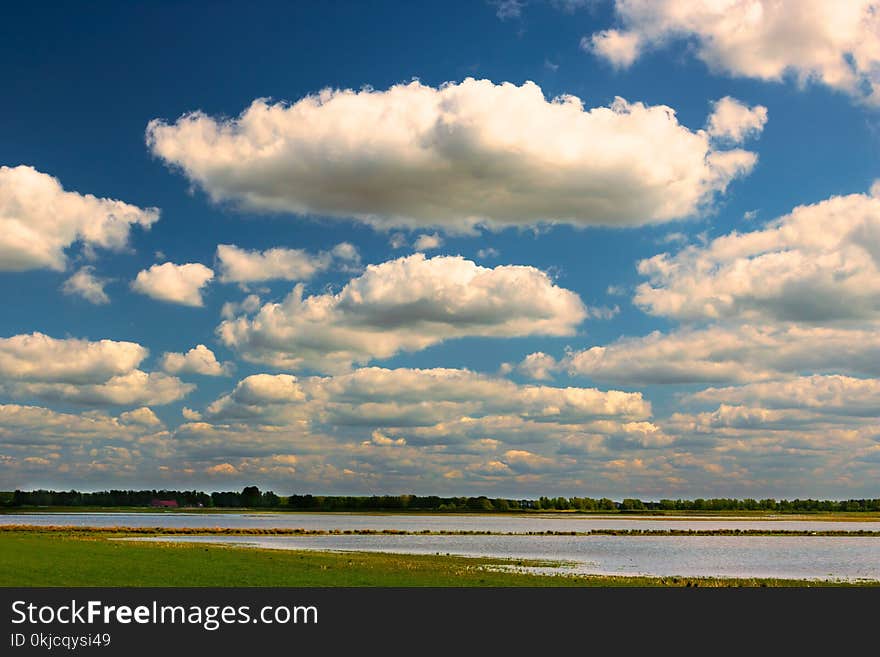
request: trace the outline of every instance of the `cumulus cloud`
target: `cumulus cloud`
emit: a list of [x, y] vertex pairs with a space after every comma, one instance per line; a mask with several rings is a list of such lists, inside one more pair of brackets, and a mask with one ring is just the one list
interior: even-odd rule
[[304, 250], [278, 247], [261, 251], [242, 249], [234, 245], [222, 244], [217, 246], [217, 257], [220, 273], [219, 281], [247, 284], [271, 280], [301, 281], [310, 279], [316, 274], [329, 268], [335, 259], [347, 263], [357, 263], [360, 258], [358, 251], [352, 244], [344, 242], [335, 246], [331, 251], [311, 254]]
[[261, 300], [259, 296], [255, 294], [250, 294], [239, 302], [228, 302], [224, 303], [221, 309], [221, 316], [225, 319], [231, 319], [240, 314], [251, 314], [260, 308], [261, 304]]
[[285, 369], [313, 368], [322, 371], [343, 371], [355, 363], [390, 357], [403, 351], [418, 351], [451, 338], [471, 336], [509, 337], [535, 335], [571, 335], [588, 313], [577, 294], [556, 286], [544, 272], [529, 266], [482, 267], [459, 256], [426, 258], [422, 253], [367, 267], [362, 275], [351, 280], [340, 292], [304, 297], [303, 285], [297, 285], [282, 303], [266, 303], [255, 315], [223, 321], [216, 331], [222, 342], [238, 351], [246, 361], [267, 363]]
[[177, 374], [184, 373], [211, 376], [222, 376], [228, 374], [231, 368], [229, 363], [222, 364], [218, 362], [214, 353], [202, 343], [184, 353], [166, 352], [161, 359], [161, 366], [164, 371], [171, 374]]
[[425, 234], [419, 235], [413, 244], [413, 248], [417, 251], [424, 251], [438, 249], [443, 245], [443, 239], [436, 233], [431, 234]]
[[542, 352], [535, 352], [527, 356], [518, 366], [519, 371], [530, 378], [538, 380], [548, 380], [553, 378], [553, 373], [557, 368], [557, 361], [551, 356]]
[[291, 375], [256, 374], [241, 380], [232, 392], [210, 404], [203, 415], [208, 425], [247, 424], [265, 429], [269, 426], [289, 427], [303, 435], [316, 431], [327, 431], [337, 435], [348, 435], [365, 443], [382, 446], [454, 445], [457, 451], [484, 451], [505, 441], [517, 444], [554, 441], [566, 436], [590, 433], [604, 438], [648, 431], [651, 406], [640, 394], [584, 388], [519, 385], [504, 379], [456, 369], [402, 369], [362, 368], [351, 373], [329, 377], [295, 377]]
[[0, 392], [18, 397], [29, 396], [87, 404], [143, 405], [166, 404], [180, 399], [195, 387], [161, 373], [147, 373], [136, 368], [148, 354], [148, 350], [136, 343], [109, 340], [91, 341], [73, 338], [58, 339], [39, 333], [0, 338]]
[[0, 338], [0, 377], [5, 380], [83, 383], [94, 383], [104, 381], [111, 377], [127, 373], [136, 368], [148, 355], [148, 350], [137, 343], [109, 340], [91, 341], [80, 339], [56, 339], [42, 333], [37, 332], [30, 334], [17, 335], [7, 338]]
[[61, 271], [67, 266], [66, 249], [78, 241], [89, 247], [120, 251], [126, 248], [132, 225], [147, 229], [160, 217], [156, 208], [143, 209], [123, 202], [64, 190], [57, 179], [28, 166], [0, 166], [0, 271], [20, 271], [45, 268]]
[[617, 67], [622, 68], [627, 68], [633, 64], [640, 55], [641, 45], [641, 37], [635, 32], [624, 32], [614, 29], [609, 29], [597, 33], [589, 37], [584, 37], [581, 41], [581, 47], [585, 50], [591, 50], [607, 60]]
[[741, 143], [747, 138], [760, 134], [766, 124], [768, 116], [766, 107], [759, 105], [750, 107], [731, 97], [727, 96], [713, 103], [713, 110], [707, 121], [707, 131], [712, 138], [728, 140], [735, 143]]
[[880, 379], [864, 379], [838, 375], [813, 375], [784, 380], [752, 383], [745, 385], [720, 388], [711, 387], [688, 395], [683, 399], [687, 403], [714, 403], [747, 406], [761, 406], [772, 409], [805, 409], [825, 414], [868, 416], [876, 416], [880, 403]]
[[553, 223], [620, 226], [664, 222], [697, 214], [734, 179], [751, 171], [757, 155], [743, 150], [718, 150], [705, 130], [692, 131], [679, 123], [672, 108], [616, 99], [610, 106], [586, 109], [580, 99], [568, 95], [547, 101], [539, 86], [529, 81], [521, 86], [470, 79], [433, 88], [416, 81], [382, 90], [325, 90], [290, 104], [256, 100], [237, 119], [221, 120], [196, 111], [170, 123], [153, 119], [147, 127], [147, 143], [154, 154], [176, 167], [217, 201], [232, 200], [252, 210], [357, 219], [380, 229], [436, 227], [451, 231], [472, 231], [477, 224], [495, 228]]
[[35, 396], [50, 400], [64, 401], [87, 405], [101, 405], [106, 404], [128, 406], [141, 404], [160, 405], [171, 403], [182, 398], [196, 387], [191, 384], [185, 384], [175, 377], [158, 372], [146, 372], [139, 370], [134, 370], [125, 374], [115, 376], [101, 383], [89, 384], [75, 384], [60, 382], [25, 382], [8, 385], [0, 385], [0, 390], [16, 396]]
[[623, 29], [604, 30], [584, 39], [581, 44], [620, 67], [630, 66], [642, 53], [677, 40], [694, 41], [696, 55], [714, 71], [768, 81], [780, 81], [787, 77], [794, 78], [801, 86], [814, 81], [873, 103], [879, 101], [877, 71], [880, 64], [880, 14], [876, 0], [753, 0], [615, 0], [615, 11]]
[[105, 292], [104, 288], [108, 280], [95, 276], [93, 266], [83, 266], [69, 278], [65, 281], [62, 287], [62, 291], [66, 294], [80, 296], [95, 305], [102, 305], [110, 302], [109, 296]]
[[181, 265], [168, 262], [152, 265], [149, 269], [140, 271], [131, 285], [133, 290], [161, 301], [195, 307], [203, 307], [202, 290], [214, 277], [214, 272], [209, 268], [199, 263], [189, 263]]
[[770, 222], [762, 229], [745, 233], [731, 232], [704, 245], [690, 246], [673, 255], [664, 253], [639, 262], [638, 270], [650, 280], [637, 287], [634, 302], [647, 312], [681, 320], [732, 319], [813, 322], [879, 318], [880, 314], [880, 198], [861, 194], [833, 197], [814, 204], [797, 207], [789, 214]]
[[149, 407], [142, 407], [133, 410], [121, 413], [119, 417], [120, 422], [127, 425], [140, 425], [146, 427], [160, 427], [164, 425]]
[[781, 323], [765, 325], [717, 325], [704, 328], [684, 328], [666, 334], [656, 331], [643, 337], [626, 337], [605, 346], [596, 346], [568, 353], [561, 361], [561, 366], [573, 375], [587, 376], [598, 381], [635, 384], [677, 383], [747, 382], [777, 379], [784, 375], [792, 375], [806, 372], [850, 373], [880, 376], [880, 334], [876, 325], [851, 328], [839, 328]]
[[142, 409], [116, 417], [98, 412], [76, 413], [63, 413], [39, 406], [10, 404], [0, 404], [0, 444], [39, 445], [50, 443], [73, 443], [101, 439], [129, 441], [161, 426], [156, 417], [154, 422], [148, 420], [146, 411], [152, 412], [148, 409]]

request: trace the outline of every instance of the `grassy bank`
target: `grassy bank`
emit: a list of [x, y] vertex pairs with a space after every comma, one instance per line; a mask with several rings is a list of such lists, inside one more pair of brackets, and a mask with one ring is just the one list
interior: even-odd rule
[[109, 534], [84, 535], [64, 532], [7, 531], [0, 533], [0, 586], [306, 586], [383, 586], [387, 587], [450, 586], [460, 587], [515, 586], [820, 586], [832, 583], [784, 580], [578, 576], [546, 576], [497, 570], [499, 566], [524, 566], [528, 563], [448, 556], [265, 550], [219, 546], [153, 543], [147, 544], [108, 540]]

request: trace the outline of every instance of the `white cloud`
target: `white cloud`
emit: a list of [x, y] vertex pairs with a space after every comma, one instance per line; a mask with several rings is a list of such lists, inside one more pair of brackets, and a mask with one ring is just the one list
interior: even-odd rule
[[83, 266], [63, 283], [62, 290], [65, 294], [81, 296], [92, 304], [98, 305], [107, 304], [110, 300], [104, 289], [108, 280], [94, 276], [94, 266]]
[[301, 249], [273, 248], [261, 252], [243, 249], [234, 245], [220, 244], [217, 249], [221, 282], [251, 283], [272, 280], [307, 280], [320, 271], [327, 269], [332, 261], [328, 253], [311, 254]]
[[773, 320], [812, 322], [879, 318], [880, 314], [880, 198], [854, 193], [795, 208], [791, 213], [769, 223], [762, 229], [745, 233], [734, 232], [716, 239], [704, 246], [690, 246], [673, 255], [666, 253], [641, 261], [638, 269], [651, 280], [638, 286], [634, 302], [649, 313], [684, 320], [720, 319]]
[[199, 412], [185, 406], [181, 410], [182, 417], [189, 422], [200, 421], [202, 418], [202, 414]]
[[140, 271], [130, 287], [136, 291], [161, 301], [196, 307], [204, 306], [201, 291], [214, 277], [213, 270], [199, 263], [190, 263], [179, 265], [167, 262], [153, 265], [149, 269]]
[[778, 81], [791, 76], [801, 85], [817, 82], [871, 102], [879, 101], [877, 72], [880, 61], [880, 14], [876, 0], [681, 0], [616, 0], [615, 9], [623, 29], [614, 29], [598, 32], [582, 42], [617, 66], [628, 67], [644, 52], [677, 40], [694, 41], [697, 56], [713, 70], [734, 75], [769, 81]]
[[816, 373], [853, 373], [880, 376], [880, 327], [873, 325], [857, 328], [841, 328], [787, 324], [762, 325], [711, 326], [701, 329], [685, 328], [666, 334], [656, 331], [646, 336], [623, 338], [605, 346], [597, 346], [567, 354], [560, 365], [573, 375], [587, 376], [599, 381], [622, 383], [647, 383], [746, 382], [779, 379], [783, 374]]
[[333, 247], [331, 254], [337, 259], [351, 263], [356, 263], [360, 262], [360, 255], [358, 250], [353, 244], [346, 242], [342, 242]]
[[514, 18], [521, 18], [522, 10], [527, 3], [527, 0], [493, 0], [492, 4], [496, 7], [496, 16], [502, 21]]
[[[636, 426], [647, 427], [652, 408], [641, 394], [583, 388], [518, 385], [510, 381], [465, 370], [443, 369], [401, 369], [363, 368], [347, 374], [330, 377], [295, 377], [291, 375], [255, 374], [240, 381], [232, 392], [209, 405], [203, 416], [212, 423], [248, 423], [255, 426], [297, 427], [300, 432], [330, 428], [337, 434], [347, 432], [354, 437], [368, 435], [368, 442], [386, 445], [467, 444], [481, 441], [542, 442], [577, 433], [591, 432], [606, 436], [632, 433]], [[394, 443], [377, 440], [375, 430], [380, 434]]]
[[199, 374], [209, 376], [219, 376], [228, 375], [231, 364], [218, 362], [213, 352], [202, 343], [184, 353], [167, 352], [162, 356], [161, 366], [164, 371], [173, 374], [187, 373], [192, 374]]
[[162, 424], [146, 421], [148, 409], [139, 409], [133, 413], [124, 413], [118, 418], [97, 412], [77, 413], [60, 413], [44, 407], [12, 404], [0, 404], [0, 444], [23, 444], [40, 445], [49, 442], [69, 443], [100, 439], [131, 440], [147, 431], [153, 431]]
[[136, 343], [109, 340], [91, 341], [79, 339], [56, 339], [41, 333], [36, 332], [0, 339], [0, 376], [4, 380], [83, 383], [94, 383], [104, 381], [113, 376], [128, 373], [139, 365], [148, 356], [148, 350]]
[[345, 241], [336, 245], [331, 251], [311, 254], [303, 250], [278, 247], [261, 251], [242, 249], [234, 245], [220, 244], [217, 248], [217, 258], [219, 263], [220, 281], [246, 284], [272, 280], [302, 281], [310, 279], [316, 274], [329, 268], [335, 260], [350, 264], [360, 262], [360, 256], [355, 246]]
[[133, 370], [127, 373], [115, 376], [103, 382], [94, 384], [76, 384], [60, 382], [25, 382], [8, 385], [0, 385], [0, 391], [19, 397], [34, 396], [50, 400], [65, 401], [87, 405], [99, 405], [106, 404], [126, 406], [139, 405], [161, 405], [178, 401], [195, 388], [193, 384], [185, 384], [175, 377], [158, 372], [146, 372], [139, 370]]
[[517, 367], [519, 371], [530, 378], [538, 380], [548, 380], [553, 378], [553, 373], [557, 368], [557, 361], [551, 356], [542, 352], [536, 352], [528, 355]]
[[500, 256], [500, 251], [492, 247], [487, 247], [478, 250], [477, 255], [481, 259], [495, 258]]
[[159, 427], [163, 426], [161, 421], [149, 407], [142, 407], [133, 410], [121, 413], [119, 417], [120, 422], [127, 425], [140, 425], [146, 427]]
[[397, 232], [392, 234], [389, 239], [389, 245], [394, 249], [398, 249], [406, 247], [409, 244], [406, 237], [403, 233]]
[[18, 397], [31, 396], [82, 403], [131, 405], [164, 404], [178, 400], [194, 388], [173, 377], [158, 373], [147, 373], [136, 368], [148, 354], [148, 350], [136, 343], [109, 340], [93, 341], [78, 339], [55, 339], [40, 333], [0, 338], [0, 392]]
[[760, 105], [750, 107], [731, 97], [727, 96], [713, 103], [713, 110], [707, 121], [707, 130], [710, 136], [717, 139], [729, 140], [734, 143], [741, 143], [747, 138], [759, 135], [762, 131], [767, 121], [767, 108]]
[[861, 379], [838, 375], [813, 375], [784, 380], [752, 383], [746, 385], [720, 388], [709, 388], [687, 395], [683, 401], [687, 403], [720, 403], [731, 405], [761, 406], [772, 409], [784, 408], [793, 409], [806, 409], [820, 413], [841, 415], [876, 416], [880, 403], [880, 379]]
[[135, 224], [147, 229], [160, 217], [156, 208], [142, 209], [120, 201], [65, 191], [57, 179], [27, 166], [8, 167], [0, 165], [0, 271], [20, 271], [45, 268], [61, 271], [66, 268], [67, 260], [64, 250], [77, 242], [81, 242], [87, 247], [97, 247], [117, 251], [126, 248], [131, 227]]
[[221, 316], [225, 319], [233, 319], [238, 313], [250, 314], [259, 309], [261, 304], [261, 300], [259, 296], [255, 294], [250, 294], [240, 302], [228, 302], [224, 303], [221, 309]]
[[431, 234], [422, 234], [417, 237], [413, 244], [413, 249], [417, 251], [424, 251], [438, 249], [444, 244], [443, 239], [436, 233]]
[[588, 313], [577, 294], [556, 286], [544, 272], [529, 266], [482, 267], [459, 256], [427, 258], [420, 253], [368, 267], [362, 275], [351, 280], [339, 293], [305, 297], [301, 284], [281, 303], [267, 303], [253, 316], [223, 321], [217, 331], [223, 343], [238, 350], [246, 361], [267, 363], [283, 369], [312, 368], [323, 371], [343, 371], [355, 364], [390, 357], [403, 351], [418, 351], [448, 339], [470, 336], [505, 337], [536, 335], [571, 335]]
[[584, 37], [581, 41], [581, 46], [584, 50], [592, 51], [611, 62], [615, 67], [627, 68], [633, 64], [640, 54], [641, 42], [640, 36], [634, 32], [624, 32], [614, 29], [609, 29], [597, 33], [588, 38]]
[[385, 90], [325, 90], [290, 104], [257, 100], [237, 118], [223, 122], [196, 111], [170, 124], [154, 119], [146, 130], [150, 150], [200, 185], [214, 201], [233, 200], [255, 210], [358, 219], [380, 229], [438, 227], [450, 231], [471, 231], [477, 224], [496, 228], [552, 223], [619, 226], [664, 222], [697, 214], [735, 178], [751, 171], [757, 155], [743, 150], [717, 150], [704, 130], [692, 131], [679, 123], [672, 108], [617, 100], [610, 106], [585, 109], [580, 99], [567, 95], [549, 101], [532, 81], [519, 86], [469, 79], [435, 88], [414, 81]]

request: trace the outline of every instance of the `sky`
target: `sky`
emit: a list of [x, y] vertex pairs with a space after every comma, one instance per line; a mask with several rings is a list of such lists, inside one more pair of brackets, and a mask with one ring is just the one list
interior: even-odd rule
[[870, 0], [504, 0], [497, 2], [170, 3], [30, 3], [0, 8], [0, 306], [0, 489], [180, 488], [229, 491], [252, 484], [281, 493], [660, 497], [877, 497], [880, 459], [880, 3]]

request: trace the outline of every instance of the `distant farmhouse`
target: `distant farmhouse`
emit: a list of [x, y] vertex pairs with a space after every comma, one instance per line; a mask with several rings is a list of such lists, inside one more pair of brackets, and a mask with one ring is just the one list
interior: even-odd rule
[[178, 504], [176, 500], [166, 500], [154, 499], [150, 502], [152, 507], [167, 508], [177, 508]]

